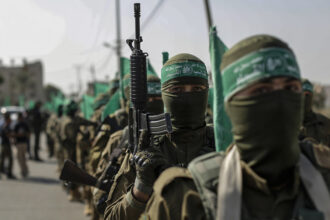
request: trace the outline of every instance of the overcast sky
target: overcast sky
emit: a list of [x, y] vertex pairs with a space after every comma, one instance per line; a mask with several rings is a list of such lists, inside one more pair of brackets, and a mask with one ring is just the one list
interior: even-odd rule
[[[92, 79], [89, 70], [92, 63], [96, 66], [96, 77], [100, 80], [105, 79], [106, 75], [112, 78], [116, 69], [116, 58], [114, 53], [101, 45], [106, 41], [114, 46], [116, 37], [115, 20], [115, 0], [0, 0], [0, 58], [8, 65], [10, 58], [15, 58], [16, 63], [20, 63], [23, 56], [30, 61], [40, 59], [44, 62], [45, 82], [56, 84], [67, 92], [76, 90], [77, 78], [74, 66], [83, 64], [82, 75], [83, 84]], [[330, 0], [210, 0], [211, 9], [214, 22], [218, 29], [219, 35], [228, 47], [242, 39], [251, 35], [265, 33], [277, 36], [288, 42], [297, 55], [303, 76], [307, 77], [314, 81], [330, 84], [329, 70], [330, 66]], [[142, 46], [143, 50], [149, 53], [149, 58], [159, 74], [162, 60], [161, 51], [168, 51], [170, 56], [183, 52], [191, 53], [201, 58], [209, 68], [208, 37], [208, 32], [203, 0], [161, 0], [162, 2], [158, 11], [141, 32], [144, 40]], [[121, 13], [122, 39], [126, 39], [134, 33], [133, 3], [137, 1], [127, 0], [121, 0]], [[141, 0], [142, 22], [158, 3], [159, 0]], [[131, 53], [126, 45], [123, 49], [123, 55], [128, 57]]]

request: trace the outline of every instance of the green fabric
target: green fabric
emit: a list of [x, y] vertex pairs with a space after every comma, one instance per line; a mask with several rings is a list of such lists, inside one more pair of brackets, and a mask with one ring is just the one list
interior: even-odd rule
[[121, 71], [119, 75], [120, 75], [120, 84], [119, 82], [120, 86], [119, 93], [120, 99], [125, 99], [124, 94], [124, 78], [126, 74], [130, 74], [130, 60], [127, 58], [121, 57], [120, 61], [121, 63], [120, 62], [121, 67]]
[[242, 40], [236, 44], [225, 53], [222, 59], [221, 66], [221, 71], [232, 63], [236, 61], [246, 55], [264, 48], [268, 48], [272, 47], [288, 49], [288, 50], [292, 51], [288, 45], [286, 43], [279, 39], [273, 36], [269, 35], [255, 35]]
[[118, 89], [110, 99], [108, 103], [102, 113], [101, 120], [103, 121], [108, 115], [113, 113], [119, 109], [121, 108], [120, 101], [120, 92]]
[[178, 84], [192, 84], [197, 83], [193, 81], [197, 81], [199, 83], [205, 81], [204, 79], [196, 77], [180, 77], [175, 80], [171, 80], [167, 85], [162, 87], [162, 97], [165, 107], [165, 111], [171, 114], [172, 126], [174, 130], [183, 129], [195, 129], [201, 127], [205, 125], [205, 113], [207, 105], [208, 95], [208, 89], [198, 92], [171, 93], [166, 91], [168, 87]]
[[232, 141], [231, 124], [230, 120], [225, 111], [224, 105], [223, 84], [220, 68], [221, 63], [223, 54], [228, 50], [226, 46], [217, 35], [216, 27], [212, 27], [210, 31], [210, 43], [209, 48], [212, 71], [212, 75], [214, 92], [211, 108], [212, 106], [213, 113], [213, 120], [215, 137], [216, 149], [217, 151], [221, 151], [226, 149]]
[[35, 105], [35, 101], [31, 100], [28, 102], [28, 109], [33, 109]]
[[212, 87], [213, 88], [209, 88], [208, 99], [208, 103], [212, 110], [214, 106], [214, 88]]
[[68, 104], [69, 102], [69, 100], [64, 97], [63, 94], [59, 93], [57, 94], [53, 94], [51, 97], [53, 108], [53, 110], [54, 108], [56, 112], [58, 108], [58, 107], [62, 105], [63, 105], [63, 106]]
[[109, 84], [109, 89], [118, 88], [119, 88], [119, 81], [114, 82]]
[[307, 79], [303, 79], [302, 84], [303, 91], [308, 91], [312, 93], [313, 93], [313, 88], [314, 88], [312, 83], [308, 80]]
[[223, 70], [223, 74], [224, 96], [226, 100], [232, 97], [236, 92], [241, 90], [262, 79], [268, 78], [276, 76], [287, 76], [295, 78], [300, 80], [300, 74], [299, 67], [296, 61], [294, 54], [290, 50], [286, 49], [273, 47], [274, 48], [263, 48], [248, 54], [235, 61], [228, 66]]
[[6, 96], [8, 97], [5, 97], [4, 104], [4, 106], [10, 106], [11, 104], [11, 102], [10, 97]]
[[19, 98], [19, 106], [24, 107], [25, 105], [25, 96], [24, 95], [20, 95]]
[[289, 174], [296, 165], [299, 159], [300, 150], [298, 144], [298, 135], [302, 120], [302, 94], [286, 90], [280, 90], [256, 96], [242, 98], [234, 97], [232, 101], [226, 102], [226, 109], [232, 122], [234, 139], [239, 151], [241, 159], [252, 169], [259, 175], [267, 180], [270, 185], [275, 185], [282, 184], [282, 179], [287, 179]]
[[161, 75], [161, 83], [163, 84], [168, 81], [179, 77], [199, 77], [204, 79], [208, 79], [208, 75], [205, 64], [203, 63], [192, 61], [186, 60], [188, 61], [176, 63], [169, 65], [167, 65], [162, 68]]
[[110, 88], [110, 85], [106, 83], [94, 83], [94, 96], [96, 97], [100, 94], [107, 92]]
[[168, 61], [169, 57], [169, 53], [167, 52], [162, 52], [162, 63], [163, 65]]
[[97, 97], [94, 99], [93, 107], [94, 111], [102, 106], [107, 104], [111, 96], [110, 97], [110, 93], [104, 93], [102, 94], [101, 94]]
[[84, 116], [84, 118], [89, 119], [90, 119], [90, 118], [94, 112], [93, 103], [94, 105], [94, 97], [86, 95], [83, 95], [82, 100], [82, 102], [80, 104], [80, 109]]
[[123, 80], [123, 87], [124, 89], [129, 86], [130, 86], [130, 74], [126, 75], [126, 76]]
[[46, 111], [54, 112], [53, 104], [50, 102], [45, 102], [43, 105], [43, 109], [48, 110]]
[[[125, 96], [124, 93], [125, 87], [127, 87], [129, 85], [130, 81], [129, 79], [124, 80], [125, 76], [128, 74], [130, 74], [130, 59], [122, 57], [121, 60], [121, 67], [122, 71], [121, 76], [121, 81], [120, 86], [121, 96], [124, 100]], [[147, 75], [153, 75], [157, 76], [157, 74], [155, 70], [151, 64], [149, 60], [147, 60]]]
[[161, 95], [161, 86], [160, 82], [147, 82], [147, 85], [148, 95]]

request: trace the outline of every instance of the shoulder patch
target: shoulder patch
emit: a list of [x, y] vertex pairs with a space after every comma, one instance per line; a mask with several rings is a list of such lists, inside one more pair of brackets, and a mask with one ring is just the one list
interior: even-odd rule
[[178, 167], [171, 167], [162, 172], [161, 174], [155, 182], [153, 187], [154, 193], [159, 194], [161, 194], [164, 188], [176, 179], [181, 178], [185, 178], [192, 179], [192, 177], [188, 170], [189, 169]]

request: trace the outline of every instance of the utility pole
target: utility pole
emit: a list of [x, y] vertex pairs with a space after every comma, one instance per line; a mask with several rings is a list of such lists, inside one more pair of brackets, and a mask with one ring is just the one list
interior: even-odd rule
[[94, 64], [93, 63], [90, 67], [90, 71], [92, 78], [92, 82], [95, 83], [96, 81], [96, 73]]
[[208, 25], [208, 33], [210, 29], [213, 25], [213, 22], [211, 13], [210, 9], [209, 2], [208, 0], [204, 0], [204, 4], [206, 12], [207, 19]]
[[[124, 93], [122, 82], [123, 84], [123, 77], [121, 67], [122, 69], [121, 60], [121, 28], [120, 11], [120, 0], [116, 0], [116, 20], [117, 38], [117, 43], [116, 47], [118, 67], [118, 73], [117, 78], [119, 74], [120, 84], [120, 91], [122, 97]], [[120, 104], [123, 105], [123, 103]]]
[[121, 81], [122, 81], [121, 70], [121, 28], [120, 11], [120, 0], [116, 0], [116, 28], [117, 40], [116, 51], [117, 57], [118, 73]]
[[78, 64], [74, 66], [76, 71], [77, 77], [77, 93], [78, 97], [80, 96], [82, 89], [81, 74], [82, 65], [80, 64]]

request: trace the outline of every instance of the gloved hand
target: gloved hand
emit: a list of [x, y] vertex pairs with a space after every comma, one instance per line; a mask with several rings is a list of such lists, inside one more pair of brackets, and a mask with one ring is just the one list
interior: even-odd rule
[[148, 195], [152, 194], [152, 188], [155, 181], [160, 174], [165, 168], [169, 167], [169, 161], [164, 157], [163, 153], [156, 149], [150, 146], [150, 135], [146, 132], [142, 132], [140, 137], [139, 144], [139, 149], [135, 155], [133, 159], [135, 163], [136, 168], [136, 172], [135, 187], [140, 191]]

